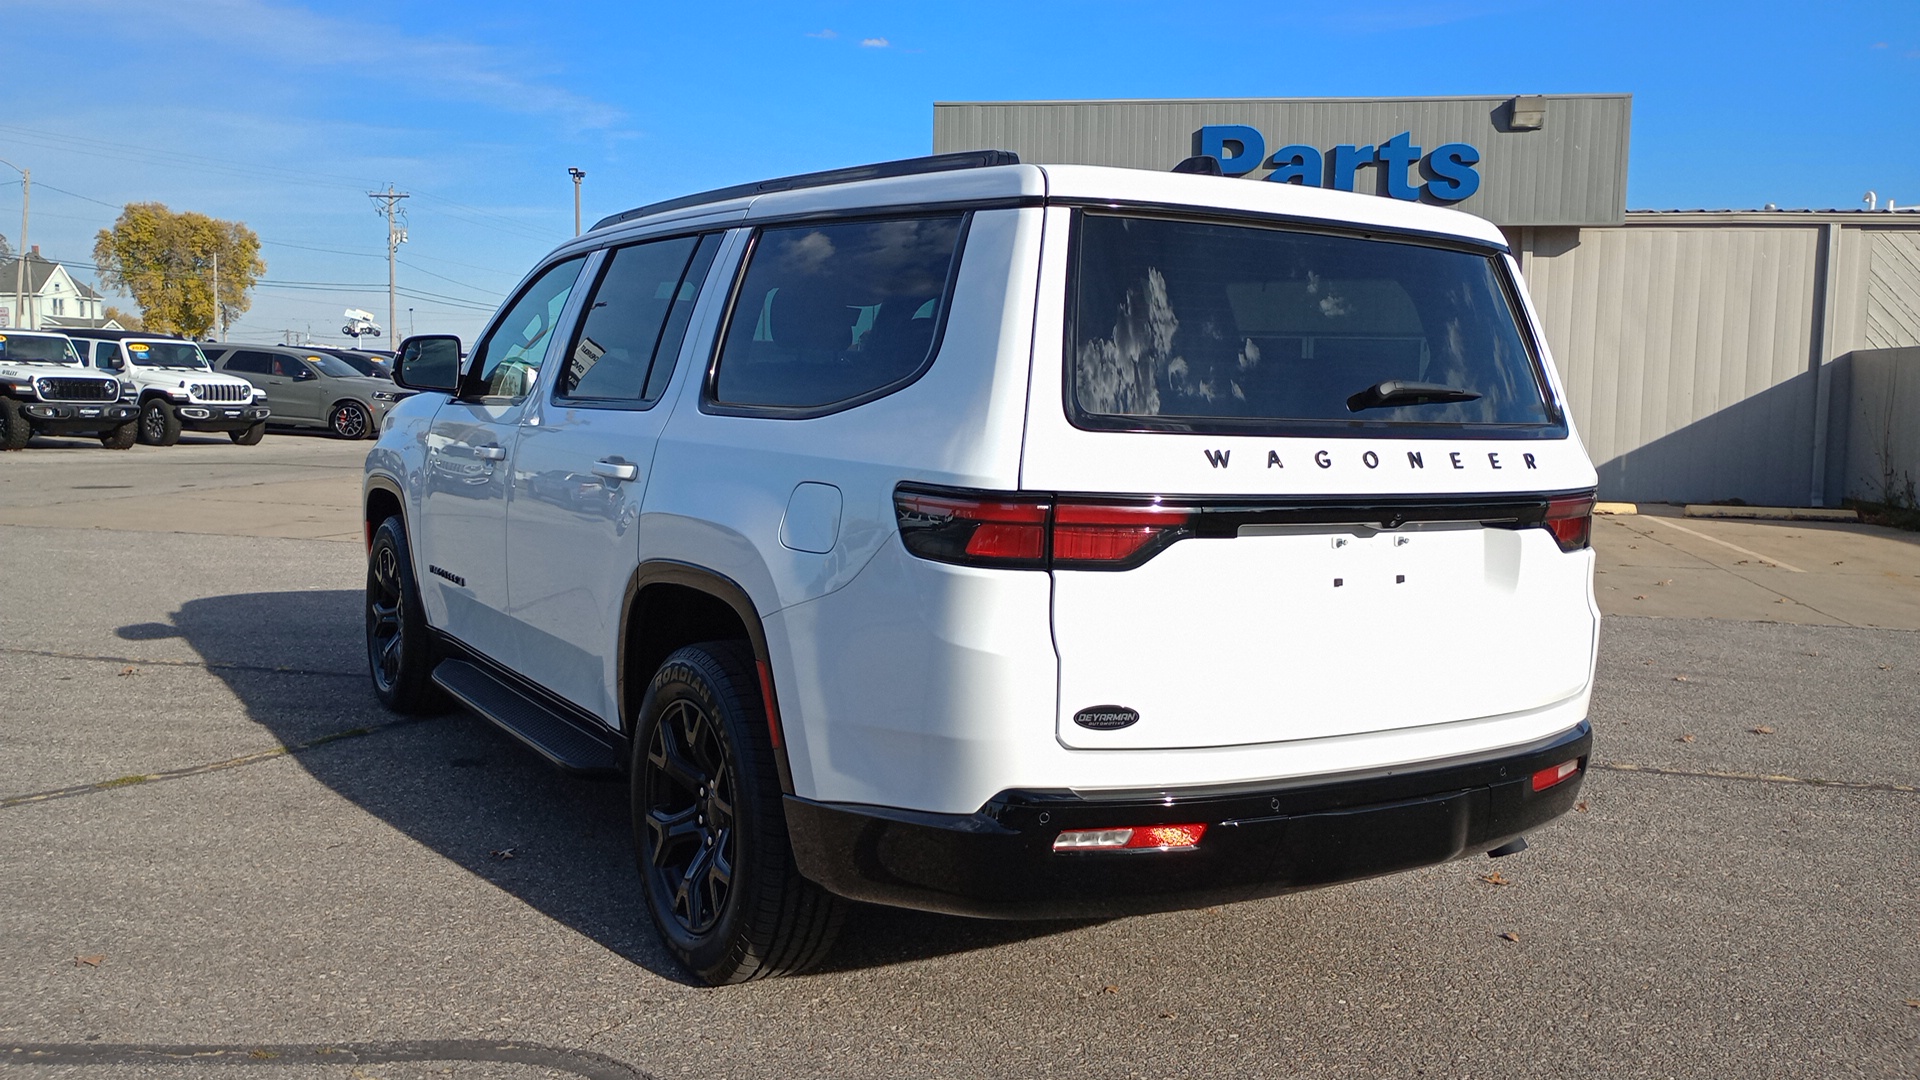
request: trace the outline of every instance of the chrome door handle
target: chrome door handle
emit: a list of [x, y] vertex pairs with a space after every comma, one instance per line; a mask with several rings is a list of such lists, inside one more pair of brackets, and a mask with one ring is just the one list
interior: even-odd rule
[[497, 446], [474, 447], [474, 456], [482, 460], [493, 461], [502, 461], [506, 456], [505, 448]]
[[632, 481], [638, 478], [638, 464], [616, 460], [604, 459], [593, 463], [591, 470], [595, 476], [616, 481]]

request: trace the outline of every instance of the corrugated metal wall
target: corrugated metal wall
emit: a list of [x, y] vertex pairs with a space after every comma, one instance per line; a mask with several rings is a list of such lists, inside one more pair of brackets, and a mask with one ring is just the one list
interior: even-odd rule
[[[936, 103], [934, 110], [934, 152], [939, 153], [978, 149], [1008, 149], [1030, 162], [1108, 165], [1164, 171], [1194, 152], [1193, 134], [1206, 124], [1244, 124], [1261, 131], [1269, 154], [1288, 144], [1305, 144], [1325, 152], [1335, 145], [1378, 143], [1406, 130], [1428, 150], [1447, 142], [1465, 142], [1481, 150], [1479, 193], [1455, 205], [1505, 226], [1619, 223], [1625, 206], [1631, 95], [1547, 95], [1545, 121], [1539, 130], [1515, 131], [1505, 129], [1507, 96], [1406, 99], [1258, 99]], [[1378, 184], [1374, 168], [1360, 172], [1361, 184]]]
[[1884, 349], [1920, 345], [1920, 232], [1874, 230], [1866, 233], [1870, 248], [1869, 269], [1870, 277], [1866, 300], [1864, 344], [1867, 348]]
[[1576, 423], [1600, 472], [1603, 498], [1635, 501], [1702, 502], [1738, 498], [1754, 504], [1807, 505], [1823, 482], [1822, 500], [1832, 504], [1857, 485], [1842, 473], [1849, 403], [1830, 384], [1833, 362], [1854, 349], [1920, 346], [1920, 219], [1890, 226], [1865, 214], [1725, 213], [1634, 213], [1621, 228], [1520, 230], [1519, 255], [1565, 385]]
[[1617, 229], [1535, 230], [1524, 263], [1578, 426], [1601, 473], [1604, 497], [1645, 501], [1700, 501], [1737, 496], [1756, 503], [1800, 504], [1808, 497], [1814, 398], [1809, 372], [1819, 228], [1700, 228], [1631, 226]]

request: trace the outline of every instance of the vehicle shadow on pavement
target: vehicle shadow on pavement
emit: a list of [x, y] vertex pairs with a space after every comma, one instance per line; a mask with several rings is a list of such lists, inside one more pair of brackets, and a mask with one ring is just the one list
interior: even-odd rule
[[[252, 720], [268, 729], [310, 775], [358, 807], [479, 878], [661, 977], [692, 985], [687, 975], [661, 946], [646, 916], [631, 853], [626, 788], [621, 782], [581, 780], [558, 772], [489, 722], [462, 710], [425, 718], [402, 718], [386, 711], [373, 696], [365, 671], [361, 592], [337, 590], [227, 595], [189, 601], [166, 623], [123, 625], [115, 632], [126, 641], [181, 637], [234, 693]], [[884, 966], [1018, 942], [1082, 927], [1084, 922], [994, 922], [861, 906], [849, 915], [849, 928], [821, 970], [832, 971]]]

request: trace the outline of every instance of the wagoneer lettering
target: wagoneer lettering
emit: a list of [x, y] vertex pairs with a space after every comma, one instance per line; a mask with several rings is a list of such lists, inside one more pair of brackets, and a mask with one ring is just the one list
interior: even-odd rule
[[[402, 342], [394, 379], [417, 394], [393, 404], [366, 464], [366, 651], [375, 693], [401, 713], [458, 701], [563, 769], [625, 778], [643, 906], [666, 946], [699, 980], [724, 984], [804, 969], [824, 958], [852, 900], [987, 918], [1107, 917], [1257, 898], [1518, 846], [1512, 841], [1572, 808], [1586, 769], [1596, 614], [1588, 543], [1595, 483], [1501, 234], [1485, 221], [1433, 206], [1207, 176], [1029, 164], [994, 150], [768, 180], [618, 213], [541, 260], [472, 344], [434, 334]], [[1381, 159], [1408, 170], [1419, 150], [1396, 136]], [[1335, 154], [1348, 172], [1380, 154]]]

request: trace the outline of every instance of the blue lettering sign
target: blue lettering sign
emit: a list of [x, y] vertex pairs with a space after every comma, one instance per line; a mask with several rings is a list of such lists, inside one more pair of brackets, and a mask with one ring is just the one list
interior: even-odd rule
[[1435, 177], [1427, 184], [1427, 192], [1440, 201], [1455, 202], [1463, 200], [1476, 193], [1480, 184], [1480, 176], [1472, 167], [1481, 160], [1478, 150], [1468, 144], [1454, 143], [1437, 147], [1427, 160], [1426, 167]]
[[1407, 175], [1408, 168], [1418, 161], [1422, 154], [1422, 147], [1411, 144], [1411, 132], [1401, 132], [1380, 145], [1375, 156], [1386, 181], [1386, 194], [1395, 199], [1406, 201], [1418, 201], [1419, 189], [1408, 182]]
[[[1472, 197], [1480, 188], [1481, 176], [1475, 167], [1482, 161], [1479, 149], [1466, 143], [1447, 143], [1427, 152], [1413, 141], [1411, 132], [1398, 133], [1378, 145], [1342, 144], [1325, 151], [1299, 143], [1282, 146], [1269, 158], [1265, 156], [1266, 138], [1256, 129], [1245, 124], [1202, 125], [1193, 141], [1197, 153], [1217, 158], [1226, 176], [1248, 176], [1263, 165], [1270, 170], [1263, 179], [1274, 182], [1346, 190], [1373, 190], [1398, 200], [1456, 203]], [[1360, 169], [1374, 166], [1379, 182], [1368, 188], [1360, 178]]]
[[1197, 141], [1199, 154], [1216, 158], [1220, 163], [1223, 174], [1229, 176], [1243, 175], [1252, 171], [1261, 164], [1265, 157], [1265, 142], [1260, 133], [1252, 127], [1243, 125], [1209, 125], [1201, 127]]
[[1321, 187], [1324, 182], [1323, 156], [1317, 149], [1303, 145], [1289, 145], [1278, 150], [1269, 162], [1273, 169], [1266, 179], [1273, 182], [1292, 183], [1312, 187]]

